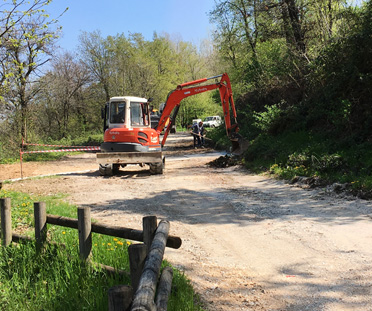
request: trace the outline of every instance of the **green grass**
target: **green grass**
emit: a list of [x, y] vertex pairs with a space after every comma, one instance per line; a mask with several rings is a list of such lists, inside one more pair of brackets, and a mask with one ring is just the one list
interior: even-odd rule
[[[48, 240], [63, 243], [65, 247], [48, 245], [42, 254], [36, 253], [34, 242], [26, 242], [18, 244], [13, 243], [8, 247], [0, 247], [0, 310], [76, 310], [108, 310], [107, 290], [114, 285], [127, 285], [131, 283], [128, 277], [110, 276], [91, 265], [83, 264], [79, 258], [78, 241], [78, 230], [56, 226], [48, 225]], [[76, 207], [65, 202], [63, 194], [52, 196], [39, 197], [17, 192], [0, 190], [0, 198], [11, 198], [12, 206], [12, 228], [22, 228], [22, 234], [27, 234], [33, 236], [33, 202], [46, 202], [47, 208], [47, 213], [57, 215], [76, 218], [78, 213]], [[92, 252], [92, 261], [111, 266], [121, 270], [129, 271], [128, 245], [131, 243], [126, 240], [93, 233], [92, 238], [93, 243]], [[168, 310], [203, 310], [197, 296], [194, 292], [189, 280], [178, 270], [173, 269], [174, 273], [172, 290]], [[170, 264], [164, 261], [163, 266]]]
[[244, 159], [247, 167], [253, 171], [258, 173], [263, 172], [269, 172], [281, 178], [289, 180], [296, 176], [318, 177], [330, 183], [334, 182], [349, 183], [354, 190], [372, 191], [372, 143], [368, 142], [360, 143], [350, 138], [346, 140], [338, 139], [319, 134], [315, 135], [304, 131], [286, 133], [275, 136], [265, 135], [261, 135], [251, 142], [250, 146], [245, 155]]
[[231, 146], [231, 142], [227, 136], [226, 134], [226, 130], [224, 126], [220, 126], [216, 128], [206, 128], [206, 137], [212, 140], [216, 149], [224, 149], [228, 150]]

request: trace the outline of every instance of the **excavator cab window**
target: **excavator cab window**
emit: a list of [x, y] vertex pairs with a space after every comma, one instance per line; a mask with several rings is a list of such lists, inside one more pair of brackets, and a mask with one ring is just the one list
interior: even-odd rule
[[130, 105], [131, 121], [131, 125], [134, 126], [141, 126], [145, 125], [145, 122], [143, 110], [143, 103], [133, 102], [131, 102]]
[[110, 105], [110, 123], [124, 123], [125, 121], [125, 109], [126, 103], [124, 102], [111, 102]]
[[144, 125], [149, 125], [150, 123], [150, 115], [149, 102], [145, 103], [143, 103], [141, 104], [142, 108], [143, 117], [144, 121]]

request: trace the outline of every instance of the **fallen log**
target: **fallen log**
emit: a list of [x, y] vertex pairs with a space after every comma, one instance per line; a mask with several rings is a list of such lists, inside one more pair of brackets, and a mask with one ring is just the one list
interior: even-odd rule
[[163, 270], [159, 283], [157, 296], [156, 299], [156, 305], [157, 311], [167, 311], [167, 308], [169, 296], [171, 292], [172, 281], [173, 277], [173, 271], [171, 267], [165, 267]]
[[151, 245], [150, 251], [146, 260], [142, 274], [139, 283], [139, 285], [134, 297], [131, 311], [156, 311], [156, 308], [154, 300], [156, 291], [156, 287], [159, 275], [164, 253], [165, 248], [170, 226], [168, 221], [162, 220], [159, 225], [156, 231], [154, 239]]

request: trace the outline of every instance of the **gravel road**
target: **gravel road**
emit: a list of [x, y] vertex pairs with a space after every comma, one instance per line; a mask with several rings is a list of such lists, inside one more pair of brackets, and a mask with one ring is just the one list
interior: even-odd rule
[[[203, 300], [208, 310], [338, 310], [371, 310], [372, 276], [372, 202], [351, 198], [343, 198], [328, 194], [322, 189], [310, 190], [302, 189], [268, 177], [255, 175], [238, 166], [215, 169], [206, 164], [222, 155], [210, 149], [193, 150], [191, 136], [181, 133], [168, 137], [166, 167], [164, 175], [150, 175], [146, 167], [132, 166], [125, 168], [116, 177], [99, 177], [94, 154], [85, 154], [68, 157], [61, 161], [45, 163], [23, 163], [24, 176], [32, 176], [61, 173], [68, 173], [55, 178], [28, 179], [4, 184], [4, 188], [38, 194], [69, 193], [68, 200], [76, 205], [92, 207], [92, 216], [101, 222], [141, 229], [143, 215], [155, 215], [160, 219], [168, 219], [171, 224], [170, 234], [180, 236], [184, 242], [179, 250], [166, 249], [165, 258], [186, 274]], [[0, 180], [20, 178], [20, 166], [16, 165], [0, 165]]]

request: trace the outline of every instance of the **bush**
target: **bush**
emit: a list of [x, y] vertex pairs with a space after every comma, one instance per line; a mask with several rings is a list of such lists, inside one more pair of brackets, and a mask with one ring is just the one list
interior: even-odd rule
[[368, 142], [364, 143], [358, 143], [350, 138], [341, 140], [337, 140], [333, 137], [317, 135], [302, 131], [301, 132], [280, 134], [274, 137], [269, 135], [261, 135], [251, 142], [251, 144], [245, 155], [245, 162], [247, 167], [256, 172], [268, 171], [273, 174], [281, 178], [287, 179], [291, 179], [295, 176], [316, 176], [328, 181], [333, 182], [350, 183], [354, 189], [359, 189], [368, 190], [372, 189], [372, 143]]

